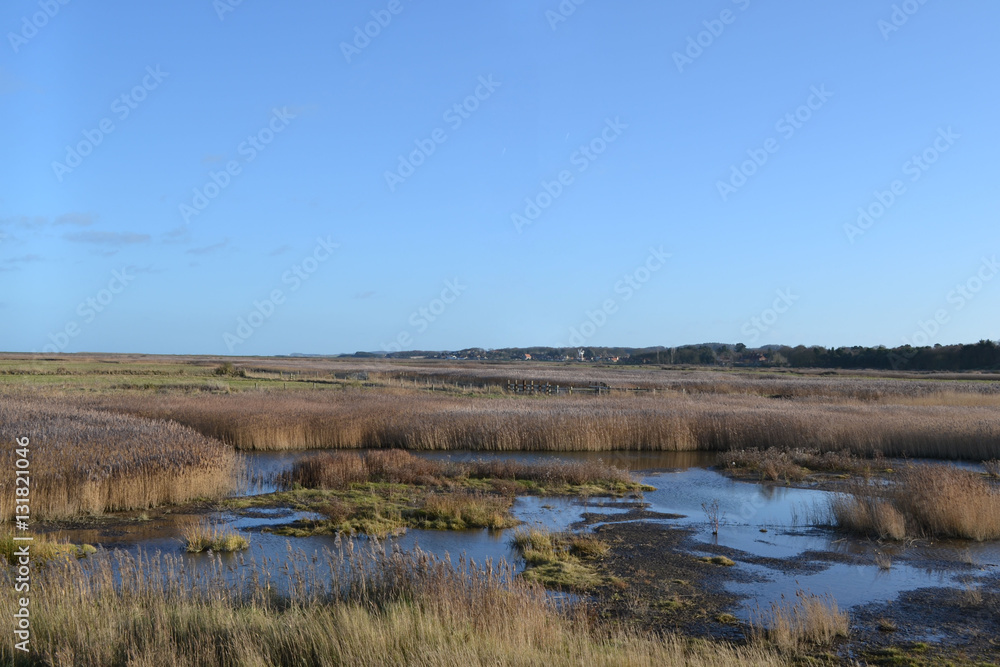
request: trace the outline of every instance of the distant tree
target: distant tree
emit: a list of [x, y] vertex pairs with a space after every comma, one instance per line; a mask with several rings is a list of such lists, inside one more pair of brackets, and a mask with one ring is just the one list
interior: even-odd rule
[[768, 359], [768, 363], [769, 365], [782, 367], [790, 365], [786, 357], [780, 352], [775, 351], [769, 354]]
[[698, 352], [698, 359], [699, 363], [707, 365], [716, 363], [716, 353], [710, 346], [701, 346]]

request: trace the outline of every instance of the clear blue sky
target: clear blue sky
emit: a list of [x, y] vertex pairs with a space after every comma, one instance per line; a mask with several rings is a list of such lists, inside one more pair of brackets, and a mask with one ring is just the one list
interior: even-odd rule
[[[759, 0], [702, 3], [513, 0], [494, 4], [456, 1], [84, 3], [82, 0], [10, 0], [0, 8], [0, 350], [282, 354], [463, 346], [677, 345], [704, 341], [833, 345], [897, 345], [922, 330], [930, 343], [1000, 339], [1000, 276], [989, 262], [1000, 251], [1000, 5], [985, 1], [761, 3]], [[888, 203], [880, 214], [857, 225], [859, 207], [880, 213], [876, 192]]]

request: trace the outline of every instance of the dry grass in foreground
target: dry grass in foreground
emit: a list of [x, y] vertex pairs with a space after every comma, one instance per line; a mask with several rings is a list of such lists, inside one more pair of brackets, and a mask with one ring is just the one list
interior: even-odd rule
[[882, 539], [902, 539], [907, 536], [970, 539], [978, 541], [1000, 539], [1000, 488], [974, 472], [944, 465], [911, 465], [900, 470], [889, 486], [857, 481], [850, 493], [836, 496], [831, 502], [830, 510], [836, 524], [847, 530]]
[[82, 399], [89, 406], [156, 419], [171, 419], [244, 450], [391, 448], [422, 450], [538, 451], [604, 451], [608, 450], [715, 451], [774, 448], [848, 452], [862, 456], [895, 456], [982, 460], [1000, 457], [1000, 415], [995, 408], [978, 405], [897, 405], [839, 397], [811, 396], [782, 400], [751, 394], [687, 394], [668, 392], [595, 396], [517, 397], [460, 396], [392, 387], [288, 392], [249, 392], [195, 396], [179, 394], [115, 394]]
[[[232, 489], [237, 468], [237, 454], [227, 447], [176, 423], [156, 422], [138, 417], [50, 404], [41, 400], [4, 399], [0, 404], [0, 441], [13, 444], [16, 438], [30, 438], [31, 510], [33, 519], [61, 518], [81, 514], [145, 508], [203, 497], [221, 497]], [[0, 478], [0, 521], [8, 521], [14, 514], [14, 474]], [[0, 468], [14, 470], [15, 448], [7, 445], [0, 452]]]
[[[322, 568], [303, 556], [296, 566], [277, 578], [255, 562], [232, 569], [215, 558], [209, 570], [182, 567], [178, 556], [101, 556], [87, 566], [65, 562], [47, 570], [32, 597], [32, 652], [28, 657], [13, 650], [11, 641], [0, 643], [0, 658], [5, 664], [103, 667], [115, 665], [203, 667], [255, 665], [611, 665], [723, 667], [734, 665], [770, 667], [786, 662], [764, 647], [735, 648], [727, 644], [599, 629], [582, 609], [557, 608], [538, 587], [515, 580], [510, 570], [447, 564], [421, 554], [377, 555], [374, 560], [353, 552], [349, 556], [328, 554]], [[13, 604], [10, 582], [1, 582], [5, 604]], [[275, 594], [275, 590], [292, 590], [291, 596]]]
[[768, 610], [757, 610], [751, 614], [750, 635], [757, 641], [762, 641], [774, 646], [785, 652], [799, 652], [811, 646], [828, 646], [838, 637], [848, 637], [850, 622], [848, 612], [841, 612], [832, 596], [817, 596], [798, 591], [794, 602], [783, 599], [779, 602], [773, 602]]

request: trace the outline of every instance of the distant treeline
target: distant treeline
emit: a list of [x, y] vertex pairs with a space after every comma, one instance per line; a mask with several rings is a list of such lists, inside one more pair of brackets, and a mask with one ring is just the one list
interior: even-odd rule
[[[975, 344], [923, 347], [902, 346], [897, 348], [855, 346], [851, 347], [827, 348], [820, 346], [771, 346], [759, 349], [748, 349], [740, 345], [719, 347], [706, 345], [676, 348], [669, 363], [778, 366], [798, 368], [928, 370], [940, 371], [991, 370], [1000, 369], [1000, 345], [990, 340], [982, 340]], [[629, 359], [633, 363], [655, 363], [656, 353], [642, 352]], [[659, 352], [659, 363], [663, 363], [663, 352]]]
[[647, 348], [605, 347], [562, 348], [540, 347], [492, 349], [472, 348], [455, 351], [408, 351], [388, 353], [355, 353], [357, 357], [424, 358], [499, 361], [529, 360], [536, 361], [585, 361], [630, 365], [641, 364], [731, 366], [757, 366], [807, 368], [853, 369], [928, 370], [938, 371], [1000, 370], [1000, 345], [991, 340], [982, 340], [977, 343], [927, 347], [900, 346], [895, 348], [854, 346], [834, 348], [772, 345], [749, 349], [745, 345], [713, 343], [675, 347], [651, 347]]

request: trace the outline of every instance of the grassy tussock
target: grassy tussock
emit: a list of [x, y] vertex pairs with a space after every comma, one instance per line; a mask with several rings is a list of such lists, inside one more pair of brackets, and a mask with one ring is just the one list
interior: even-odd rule
[[512, 498], [459, 492], [437, 493], [428, 496], [423, 507], [413, 512], [414, 524], [420, 528], [459, 530], [474, 528], [486, 528], [497, 530], [513, 527], [519, 523], [509, 513], [512, 502]]
[[700, 557], [698, 560], [705, 563], [728, 567], [732, 567], [736, 565], [735, 561], [725, 556], [719, 555], [714, 556], [708, 556]]
[[[176, 423], [156, 422], [140, 417], [48, 404], [41, 400], [4, 399], [0, 403], [0, 441], [11, 444], [19, 437], [29, 437], [31, 454], [31, 511], [34, 519], [52, 519], [88, 513], [147, 508], [202, 497], [221, 497], [232, 489], [237, 468], [237, 455], [230, 449]], [[0, 478], [0, 521], [9, 521], [14, 512], [14, 474]], [[14, 470], [15, 448], [7, 445], [0, 452], [0, 468]]]
[[522, 576], [527, 581], [539, 583], [549, 588], [572, 591], [586, 591], [604, 583], [605, 578], [598, 574], [593, 562], [605, 556], [610, 550], [610, 545], [592, 534], [556, 533], [536, 528], [516, 532], [511, 541], [512, 546], [521, 554], [527, 566]]
[[772, 603], [768, 610], [757, 610], [751, 614], [750, 631], [751, 637], [758, 641], [765, 642], [785, 652], [795, 652], [811, 646], [820, 645], [830, 645], [837, 637], [848, 637], [850, 622], [848, 612], [841, 612], [832, 596], [817, 596], [798, 591], [794, 602], [783, 600]]
[[[555, 607], [539, 588], [515, 579], [509, 569], [479, 568], [463, 563], [454, 566], [420, 554], [379, 554], [376, 560], [345, 551], [327, 554], [323, 570], [303, 556], [285, 574], [273, 574], [255, 561], [232, 569], [213, 558], [210, 569], [183, 568], [177, 556], [103, 557], [86, 568], [67, 562], [47, 571], [32, 595], [32, 662], [51, 665], [100, 667], [114, 665], [173, 666], [302, 665], [494, 665], [498, 664], [611, 665], [775, 666], [784, 662], [763, 647], [736, 648], [724, 643], [692, 642], [672, 636], [655, 636], [597, 628], [581, 609]], [[9, 665], [15, 660], [11, 641], [0, 643], [0, 660]], [[13, 588], [2, 581], [4, 603], [13, 608]], [[29, 664], [22, 655], [15, 664]]]
[[8, 533], [0, 536], [0, 554], [10, 566], [17, 564], [18, 557], [15, 553], [26, 544], [29, 544], [30, 559], [33, 566], [43, 566], [53, 560], [71, 558], [84, 558], [96, 552], [96, 548], [88, 544], [77, 545], [44, 535], [33, 535], [33, 540], [29, 543], [22, 541], [14, 541], [14, 533]]
[[111, 395], [87, 400], [94, 407], [158, 419], [171, 419], [245, 450], [388, 448], [420, 450], [548, 451], [662, 450], [667, 451], [812, 448], [821, 452], [849, 450], [852, 454], [985, 460], [1000, 456], [1000, 416], [994, 407], [954, 405], [916, 406], [812, 395], [792, 400], [776, 400], [752, 394], [707, 393], [677, 394], [669, 392], [596, 396], [520, 397], [455, 396], [398, 388], [380, 388], [309, 392], [247, 392], [224, 395], [186, 396]]
[[890, 486], [882, 487], [869, 483], [856, 483], [850, 494], [837, 496], [831, 502], [831, 513], [837, 525], [851, 531], [881, 538], [900, 539], [908, 536], [970, 539], [978, 541], [1000, 539], [1000, 488], [972, 471], [941, 465], [912, 465], [900, 470]]
[[246, 550], [249, 546], [249, 539], [234, 531], [215, 526], [207, 522], [202, 522], [186, 531], [184, 535], [186, 550], [191, 553], [200, 553], [205, 551], [222, 552], [232, 552]]

